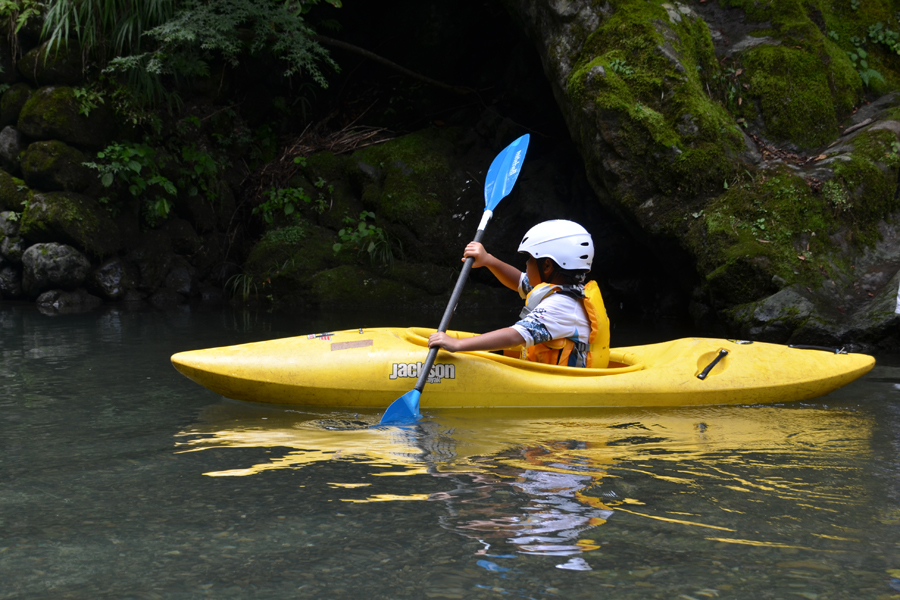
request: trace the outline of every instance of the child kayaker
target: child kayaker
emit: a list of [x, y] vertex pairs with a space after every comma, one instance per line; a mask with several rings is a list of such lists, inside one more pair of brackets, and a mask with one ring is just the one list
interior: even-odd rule
[[433, 333], [429, 339], [429, 347], [438, 346], [451, 352], [481, 350], [507, 350], [524, 347], [522, 357], [532, 361], [566, 366], [606, 368], [609, 360], [609, 323], [596, 282], [583, 283], [591, 267], [594, 251], [591, 235], [579, 224], [565, 220], [551, 220], [539, 224], [527, 231], [517, 251], [529, 255], [524, 273], [488, 253], [480, 243], [472, 242], [466, 247], [463, 259], [474, 257], [473, 268], [487, 267], [502, 284], [513, 290], [517, 290], [526, 303], [518, 322], [511, 326], [476, 336], [459, 339], [445, 333]]

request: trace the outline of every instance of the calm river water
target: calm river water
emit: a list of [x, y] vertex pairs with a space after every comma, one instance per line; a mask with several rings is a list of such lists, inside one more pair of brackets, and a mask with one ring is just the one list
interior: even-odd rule
[[177, 351], [348, 327], [400, 324], [396, 319], [361, 323], [346, 315], [320, 315], [304, 319], [220, 311], [127, 312], [114, 310], [48, 318], [31, 307], [5, 305], [0, 313], [0, 599], [81, 598], [535, 598], [668, 598], [899, 599], [900, 583], [900, 361], [886, 356], [869, 376], [819, 401], [793, 405], [577, 411], [431, 411], [418, 429], [367, 429], [380, 414], [257, 405], [227, 400], [190, 382], [171, 367], [168, 356]]

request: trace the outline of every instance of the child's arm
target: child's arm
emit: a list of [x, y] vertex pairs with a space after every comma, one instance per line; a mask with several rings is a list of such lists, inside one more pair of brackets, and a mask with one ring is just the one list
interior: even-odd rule
[[475, 242], [470, 242], [467, 246], [464, 253], [463, 261], [470, 257], [474, 258], [473, 268], [477, 268], [486, 266], [502, 284], [512, 290], [517, 292], [522, 272], [518, 269], [496, 258], [485, 250], [482, 244]]
[[450, 352], [484, 350], [498, 350], [516, 347], [524, 344], [525, 340], [519, 332], [512, 328], [504, 328], [480, 335], [459, 339], [442, 332], [432, 334], [429, 338], [429, 347], [438, 346]]

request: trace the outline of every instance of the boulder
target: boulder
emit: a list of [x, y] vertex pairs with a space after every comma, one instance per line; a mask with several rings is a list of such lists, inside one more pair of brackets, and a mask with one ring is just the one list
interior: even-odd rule
[[136, 288], [139, 282], [140, 274], [137, 268], [127, 261], [119, 257], [115, 257], [108, 260], [92, 272], [86, 283], [86, 288], [93, 293], [111, 300], [120, 300], [124, 298], [128, 291]]
[[11, 263], [17, 264], [21, 263], [21, 258], [24, 251], [24, 244], [19, 234], [19, 220], [10, 218], [15, 214], [6, 210], [5, 212], [0, 212], [0, 257]]
[[31, 195], [29, 190], [23, 181], [13, 177], [5, 171], [0, 170], [0, 210], [21, 213], [26, 207]]
[[740, 336], [746, 339], [776, 343], [786, 343], [795, 331], [803, 327], [816, 312], [814, 304], [799, 293], [798, 289], [786, 288], [761, 301], [738, 307], [734, 311], [734, 320], [740, 323]]
[[150, 230], [142, 233], [133, 244], [126, 257], [128, 261], [137, 267], [140, 275], [138, 289], [144, 292], [153, 292], [163, 285], [165, 279], [172, 267], [175, 256], [172, 250], [170, 238], [158, 230]]
[[34, 93], [33, 89], [25, 83], [17, 83], [5, 92], [0, 99], [0, 127], [5, 127], [17, 123], [22, 108]]
[[121, 244], [119, 232], [108, 211], [93, 198], [72, 192], [52, 192], [44, 194], [34, 194], [21, 220], [20, 236], [31, 242], [44, 242], [59, 241], [71, 244], [93, 256], [100, 258], [113, 254], [120, 248]]
[[10, 126], [6, 126], [0, 132], [0, 166], [10, 174], [15, 174], [19, 173], [20, 165], [20, 156], [28, 144], [24, 135], [17, 128]]
[[167, 235], [171, 241], [172, 248], [176, 254], [185, 255], [192, 255], [198, 250], [201, 244], [201, 240], [194, 229], [188, 221], [178, 218], [171, 218], [162, 226], [161, 231]]
[[81, 192], [87, 189], [94, 178], [94, 174], [84, 164], [87, 158], [82, 152], [60, 141], [53, 140], [31, 143], [21, 156], [21, 168], [24, 180], [29, 187], [43, 191], [70, 191]]
[[58, 47], [47, 52], [49, 41], [28, 51], [17, 63], [19, 73], [34, 85], [48, 85], [52, 83], [68, 85], [76, 85], [84, 81], [84, 66], [81, 49], [74, 44], [68, 47]]
[[22, 298], [24, 294], [22, 287], [22, 282], [21, 273], [11, 265], [0, 263], [0, 297], [13, 300]]
[[60, 140], [74, 146], [95, 149], [102, 149], [114, 138], [116, 131], [114, 114], [104, 105], [94, 108], [87, 116], [81, 113], [72, 88], [63, 86], [50, 86], [38, 89], [25, 104], [20, 112], [17, 127], [22, 133], [36, 140]]
[[73, 247], [63, 244], [53, 243], [31, 245], [23, 254], [23, 266], [22, 283], [24, 291], [31, 296], [36, 296], [45, 290], [52, 289], [74, 290], [82, 285], [90, 272], [90, 262], [86, 257]]
[[52, 290], [43, 293], [35, 300], [40, 312], [47, 315], [71, 314], [89, 311], [98, 307], [103, 303], [102, 299], [92, 295], [80, 288], [74, 291]]
[[194, 269], [186, 265], [178, 265], [171, 270], [167, 275], [165, 281], [165, 288], [172, 290], [186, 297], [196, 296], [199, 291], [199, 286], [196, 280], [196, 274]]

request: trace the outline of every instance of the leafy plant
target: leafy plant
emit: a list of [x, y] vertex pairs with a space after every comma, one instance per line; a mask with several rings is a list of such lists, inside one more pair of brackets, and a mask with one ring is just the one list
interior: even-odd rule
[[18, 33], [32, 18], [39, 18], [46, 7], [44, 2], [37, 0], [0, 0], [0, 19], [5, 19], [7, 22], [7, 36], [13, 56], [19, 56]]
[[852, 208], [852, 204], [848, 192], [842, 184], [834, 180], [829, 180], [822, 185], [822, 194], [832, 207], [836, 213], [848, 213]]
[[144, 144], [122, 144], [114, 143], [96, 155], [100, 162], [87, 162], [83, 165], [98, 171], [103, 186], [108, 188], [118, 181], [126, 186], [131, 196], [145, 199], [146, 215], [152, 223], [168, 217], [178, 191], [174, 184], [160, 172], [160, 163], [155, 150]]
[[852, 51], [848, 51], [847, 54], [858, 73], [864, 84], [869, 87], [873, 80], [885, 81], [883, 77], [877, 70], [869, 68], [868, 59], [868, 53], [861, 46]]
[[329, 194], [333, 192], [333, 186], [328, 184], [323, 178], [319, 178], [313, 185], [321, 190], [315, 199], [313, 198], [301, 188], [288, 188], [272, 189], [267, 192], [267, 199], [252, 210], [252, 215], [260, 214], [268, 225], [274, 225], [278, 217], [282, 216], [295, 221], [299, 215], [298, 210], [303, 204], [312, 205], [318, 214], [323, 213], [329, 206], [325, 193], [326, 190]]
[[251, 294], [258, 295], [258, 288], [252, 275], [241, 273], [231, 276], [225, 283], [225, 290], [233, 297], [240, 297], [243, 302], [247, 302]]
[[301, 222], [301, 224], [284, 227], [267, 231], [263, 237], [261, 242], [266, 242], [295, 245], [300, 243], [306, 238], [307, 234], [306, 228]]
[[338, 236], [341, 241], [333, 245], [333, 252], [338, 253], [345, 247], [358, 249], [359, 253], [366, 252], [373, 264], [378, 263], [385, 267], [392, 267], [395, 259], [388, 236], [382, 228], [370, 223], [368, 219], [375, 220], [375, 214], [370, 211], [362, 211], [359, 215], [358, 222], [348, 216], [344, 220], [346, 227], [338, 231]]
[[[132, 103], [143, 106], [179, 103], [172, 86], [163, 84], [163, 78], [172, 78], [174, 82], [208, 76], [210, 61], [221, 59], [234, 67], [245, 56], [265, 51], [282, 60], [285, 66], [285, 75], [307, 74], [324, 87], [327, 83], [319, 65], [338, 68], [326, 51], [314, 39], [315, 32], [307, 25], [304, 16], [312, 7], [323, 1], [337, 7], [341, 7], [341, 0], [304, 0], [300, 2], [272, 0], [71, 0], [55, 0], [47, 3], [43, 34], [48, 39], [47, 52], [57, 51], [75, 40], [84, 52], [98, 61], [104, 73], [114, 79], [123, 74], [127, 82], [127, 91], [117, 99], [124, 104]], [[34, 0], [0, 0], [0, 16], [7, 14], [23, 23], [44, 5]]]
[[92, 88], [75, 87], [73, 91], [78, 109], [80, 115], [89, 116], [91, 111], [100, 105], [105, 103], [103, 92]]
[[265, 222], [269, 225], [275, 224], [277, 218], [282, 215], [292, 220], [299, 216], [297, 210], [301, 204], [308, 204], [312, 202], [312, 198], [300, 188], [282, 188], [269, 190], [267, 194], [267, 200], [252, 210], [252, 215], [260, 214]]
[[621, 76], [626, 77], [633, 75], [635, 71], [632, 67], [627, 64], [625, 60], [619, 59], [612, 59], [609, 66], [612, 71]]

